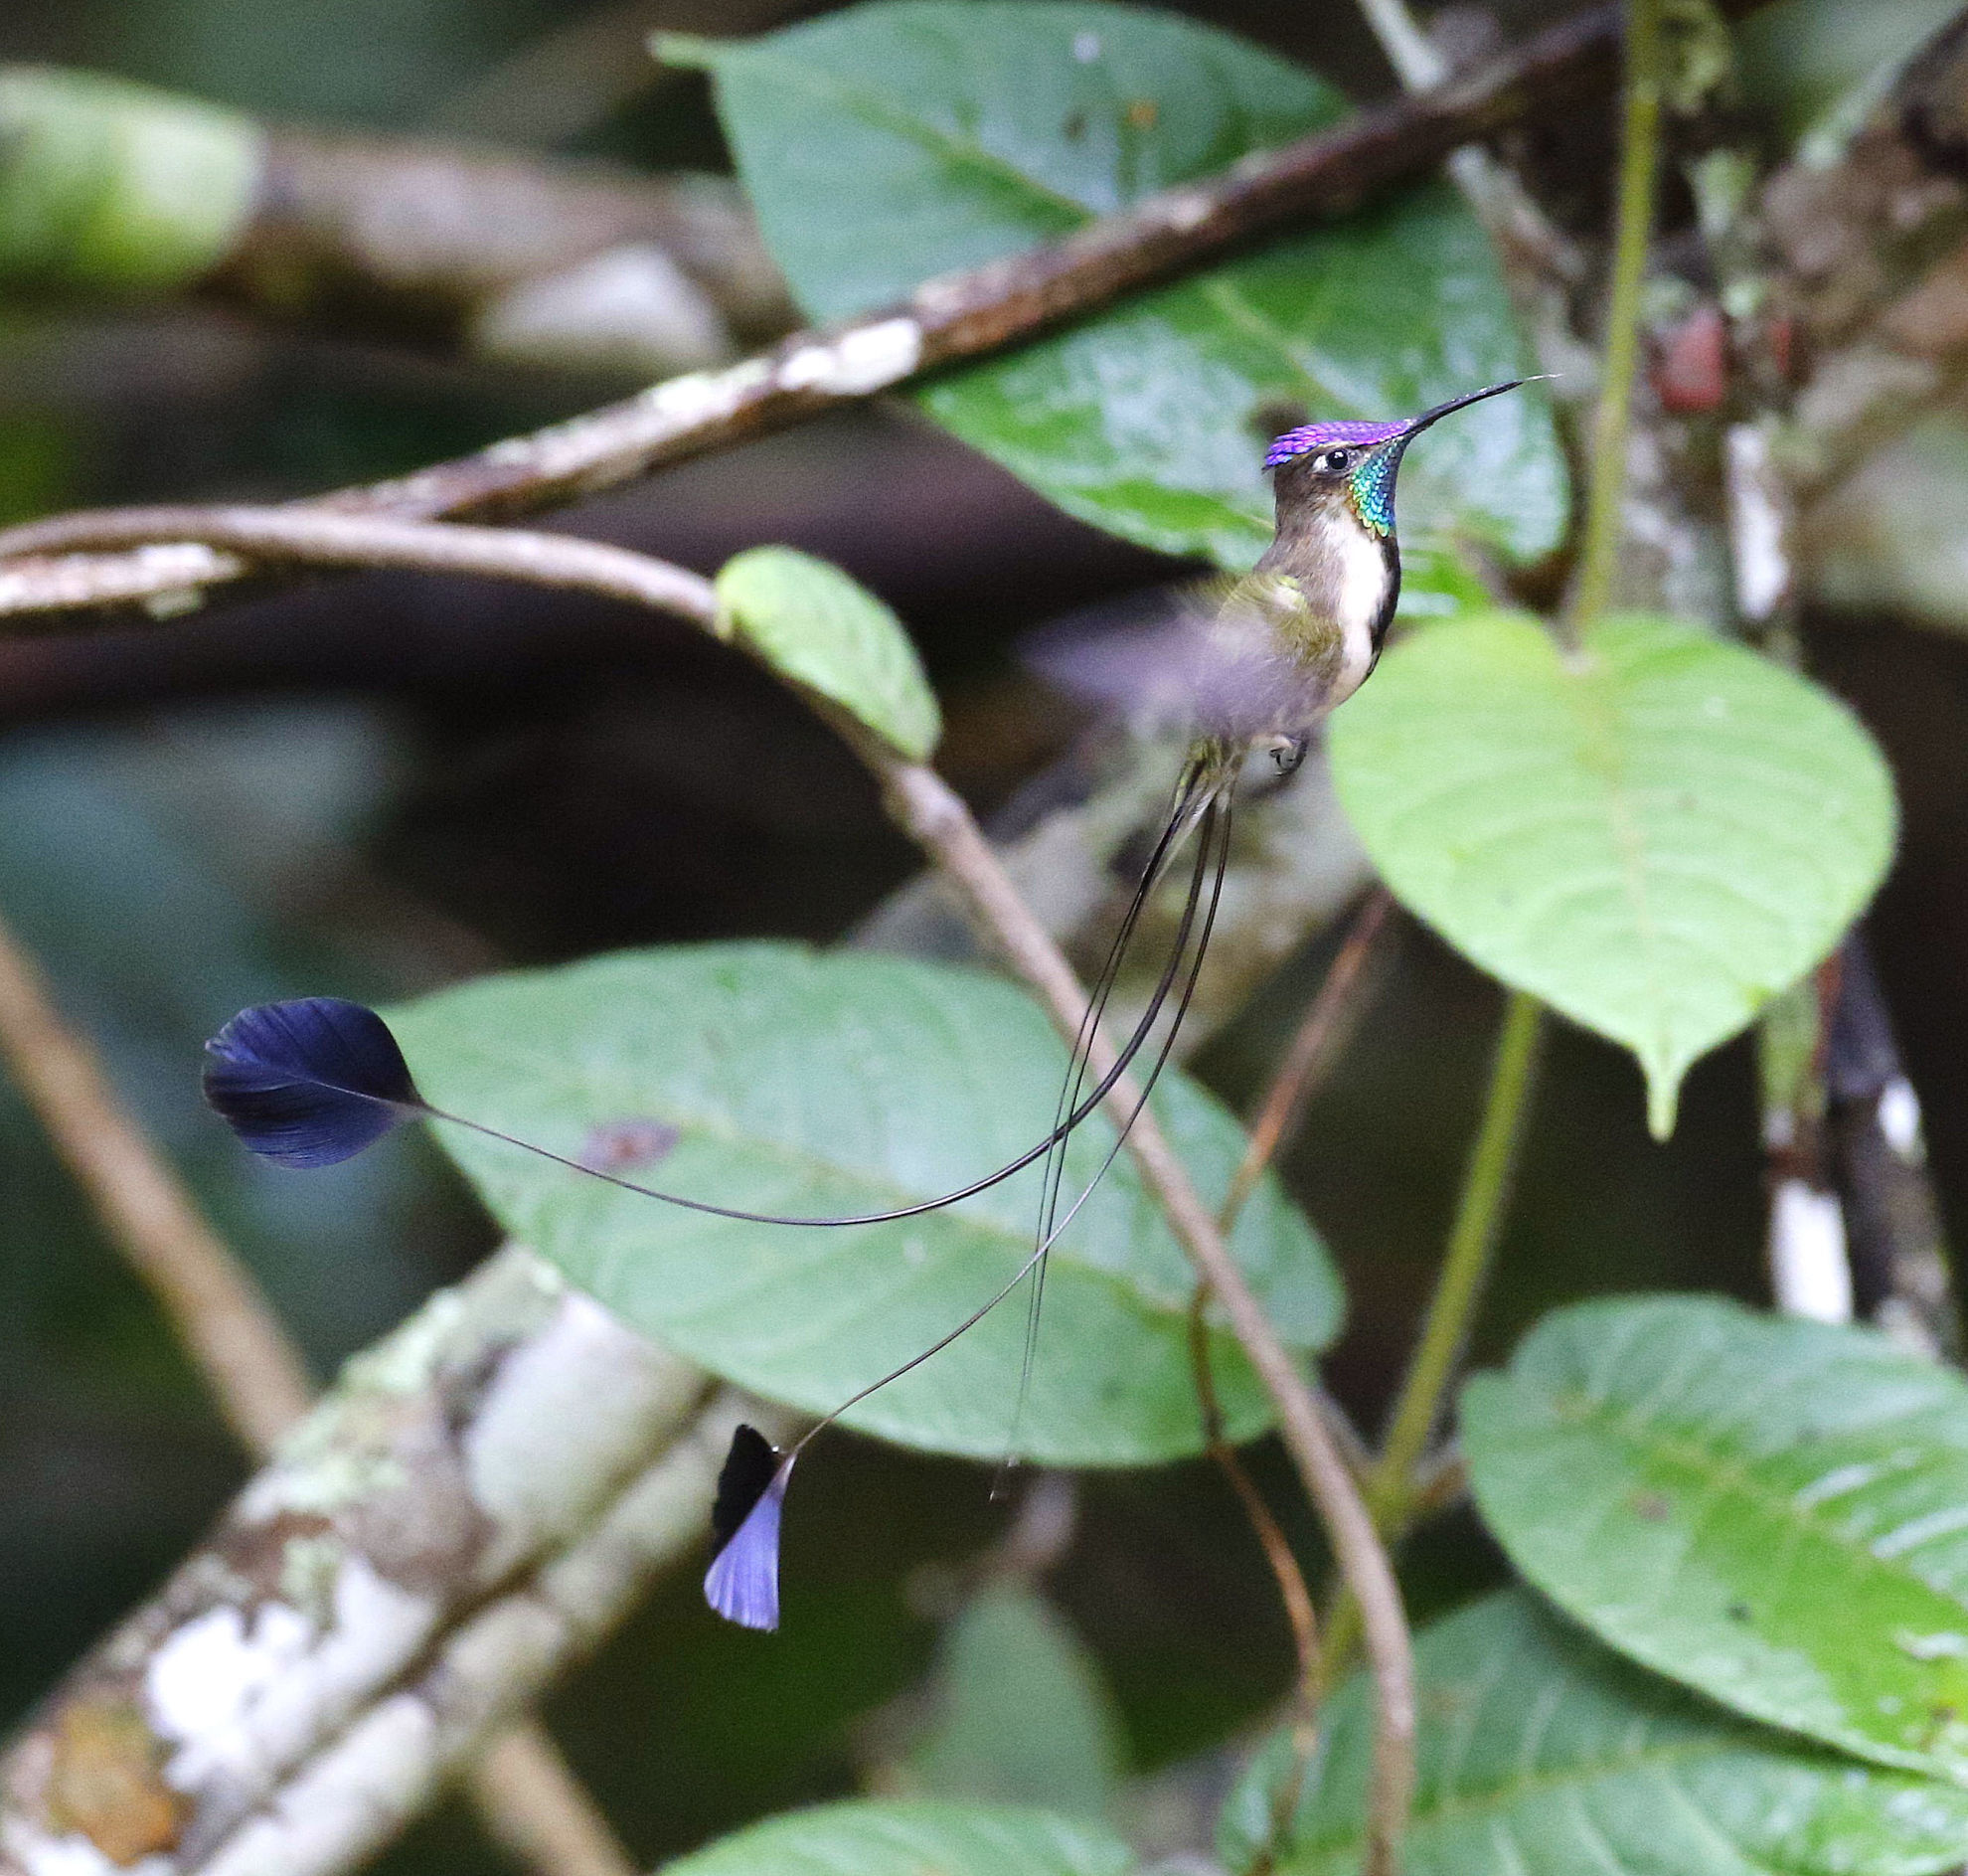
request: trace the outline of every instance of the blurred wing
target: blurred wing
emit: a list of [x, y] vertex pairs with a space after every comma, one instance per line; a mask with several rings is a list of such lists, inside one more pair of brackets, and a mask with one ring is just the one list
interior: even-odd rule
[[1189, 726], [1193, 715], [1193, 670], [1206, 641], [1209, 623], [1228, 589], [1227, 583], [1149, 589], [1066, 614], [1025, 635], [1014, 649], [1019, 661], [1051, 687], [1079, 703], [1156, 727]]
[[1152, 591], [1066, 616], [1030, 635], [1018, 648], [1022, 662], [1049, 684], [1082, 703], [1123, 714], [1140, 729], [1174, 729], [1234, 743], [1274, 734], [1299, 735], [1317, 723], [1331, 685], [1329, 649], [1309, 621], [1294, 583], [1260, 574], [1242, 581]]

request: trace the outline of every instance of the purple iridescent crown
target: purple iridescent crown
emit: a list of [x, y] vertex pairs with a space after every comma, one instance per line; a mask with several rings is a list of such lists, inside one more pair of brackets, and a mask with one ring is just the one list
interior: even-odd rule
[[1336, 421], [1313, 424], [1289, 430], [1273, 441], [1264, 459], [1264, 468], [1271, 469], [1292, 458], [1336, 445], [1373, 445], [1394, 438], [1409, 426], [1408, 422], [1381, 422]]

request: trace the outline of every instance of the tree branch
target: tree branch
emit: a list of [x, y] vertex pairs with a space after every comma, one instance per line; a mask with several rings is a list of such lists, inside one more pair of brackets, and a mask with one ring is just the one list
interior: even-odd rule
[[1787, 356], [1805, 366], [1790, 414], [1775, 439], [1778, 462], [1800, 501], [1823, 494], [1879, 444], [1929, 409], [1968, 373], [1968, 126], [1959, 103], [1968, 81], [1968, 12], [1937, 33], [1834, 165], [1795, 160], [1773, 175], [1760, 194], [1757, 211], [1773, 287], [1766, 315]]
[[112, 1241], [158, 1301], [234, 1434], [248, 1451], [261, 1457], [306, 1410], [314, 1392], [302, 1358], [280, 1327], [258, 1286], [214, 1231], [109, 1084], [92, 1050], [63, 1021], [38, 967], [4, 923], [0, 921], [0, 1056], [61, 1156], [82, 1187]]
[[[281, 130], [270, 131], [262, 146], [251, 212], [223, 262], [201, 284], [201, 290], [280, 321], [333, 319], [336, 325], [437, 336], [464, 333], [484, 352], [513, 321], [521, 298], [553, 282], [573, 282], [604, 256], [661, 256], [621, 317], [640, 312], [648, 372], [682, 369], [715, 358], [733, 330], [755, 342], [797, 323], [790, 299], [736, 183], [717, 176], [657, 177], [605, 164], [419, 139]], [[621, 365], [635, 360], [637, 327], [623, 324]]]
[[[399, 568], [430, 573], [467, 574], [581, 592], [674, 613], [714, 629], [719, 606], [710, 581], [650, 556], [574, 536], [413, 520], [293, 505], [281, 507], [164, 507], [98, 511], [56, 517], [0, 532], [0, 563], [18, 559], [25, 566], [0, 565], [0, 610], [10, 594], [32, 593], [45, 574], [85, 565], [68, 550], [137, 546], [143, 553], [201, 552], [213, 555], [213, 565], [243, 573], [242, 554], [261, 561], [348, 568]], [[53, 553], [69, 556], [55, 561], [37, 558]]]
[[[426, 1682], [469, 1629], [601, 1540], [641, 1474], [686, 1439], [703, 1376], [624, 1328], [531, 1253], [510, 1249], [355, 1361], [160, 1593], [70, 1672], [0, 1761], [0, 1870], [11, 1876], [105, 1876], [142, 1860], [146, 1876], [182, 1876], [222, 1867], [246, 1833], [322, 1821], [292, 1794], [379, 1715], [396, 1714], [394, 1744], [353, 1820], [369, 1820], [386, 1799], [399, 1819], [484, 1737], [459, 1727], [456, 1756], [412, 1762], [421, 1724], [405, 1732], [398, 1692]], [[709, 1504], [709, 1482], [687, 1503], [673, 1495], [671, 1548], [697, 1539]], [[532, 1678], [501, 1680], [522, 1703], [566, 1653], [532, 1656]], [[340, 1868], [333, 1832], [313, 1843], [321, 1862], [281, 1861], [283, 1872]], [[488, 1692], [501, 1669], [471, 1684], [490, 1721], [517, 1710]]]
[[1936, 1199], [1926, 1167], [1918, 1098], [1902, 1066], [1890, 1019], [1865, 940], [1855, 933], [1843, 946], [1824, 1048], [1823, 1155], [1828, 1179], [1842, 1209], [1858, 1312], [1898, 1339], [1935, 1357], [1961, 1362], [1962, 1334]]
[[367, 1861], [433, 1800], [493, 1737], [622, 1619], [646, 1583], [704, 1541], [722, 1460], [737, 1422], [747, 1419], [777, 1438], [784, 1424], [777, 1414], [725, 1390], [712, 1400], [603, 1509], [582, 1535], [550, 1555], [506, 1592], [467, 1612], [409, 1675], [377, 1695], [261, 1802], [233, 1835], [192, 1866], [200, 1876], [336, 1876]]
[[[113, 1090], [88, 1044], [64, 1022], [33, 960], [0, 920], [0, 1052], [62, 1156], [86, 1192], [112, 1240], [152, 1291], [245, 1449], [261, 1460], [306, 1411], [313, 1393], [304, 1362], [251, 1278], [212, 1229], [196, 1203]], [[521, 1852], [540, 1876], [630, 1876], [631, 1865], [591, 1798], [568, 1769], [551, 1737], [536, 1723], [523, 1720], [494, 1744], [494, 1759], [470, 1769], [473, 1797], [497, 1839]]]

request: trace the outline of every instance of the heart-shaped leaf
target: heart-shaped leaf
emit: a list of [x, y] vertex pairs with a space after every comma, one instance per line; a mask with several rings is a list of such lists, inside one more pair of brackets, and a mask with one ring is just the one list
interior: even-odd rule
[[837, 704], [904, 754], [920, 761], [932, 754], [941, 729], [938, 707], [904, 627], [886, 604], [834, 565], [785, 546], [763, 546], [742, 552], [723, 567], [715, 584], [722, 613], [732, 635], [789, 680]]
[[[1240, 157], [1336, 121], [1345, 101], [1314, 77], [1226, 33], [1155, 10], [1038, 0], [886, 0], [743, 43], [664, 42], [664, 54], [711, 67], [723, 121], [767, 242], [803, 306], [818, 319], [852, 315], [902, 297], [926, 278], [1053, 240], [1156, 191], [1220, 173]], [[943, 375], [919, 395], [937, 420], [1076, 516], [1150, 547], [1245, 569], [1271, 537], [1270, 503], [1259, 466], [1269, 436], [1309, 417], [1394, 418], [1527, 369], [1500, 273], [1485, 237], [1452, 191], [1429, 185], [1334, 228], [1290, 240], [1158, 290], [1001, 359]], [[1440, 546], [1463, 530], [1516, 557], [1537, 557], [1557, 545], [1566, 509], [1565, 475], [1547, 405], [1534, 390], [1439, 430], [1415, 448], [1401, 486], [1409, 542]], [[1419, 595], [1438, 556], [1416, 570]]]
[[[817, 954], [795, 945], [741, 942], [620, 954], [570, 967], [481, 979], [390, 1015], [421, 1090], [432, 1103], [572, 1156], [597, 1157], [663, 1188], [756, 1211], [820, 1217], [889, 1209], [961, 1187], [1047, 1135], [1066, 1057], [1042, 1012], [1014, 986], [978, 971], [864, 953]], [[479, 1135], [439, 1131], [500, 1220], [630, 1322], [738, 1384], [801, 1408], [824, 1412], [950, 1330], [1008, 1279], [1030, 1254], [1038, 1212], [1038, 1166], [951, 1209], [889, 1224], [841, 1229], [766, 1227], [687, 1213], [584, 1179]], [[1195, 1278], [1124, 1154], [1056, 1248], [1022, 1444], [1033, 1457], [1057, 1464], [1142, 1464], [1200, 1450], [1202, 1438], [1185, 1324]], [[928, 1363], [853, 1410], [848, 1424], [920, 1449], [990, 1457], [1004, 1449], [1020, 1370], [1025, 1310], [1001, 1309]], [[1272, 1183], [1243, 1209], [1232, 1245], [1287, 1340], [1309, 1352], [1335, 1331], [1339, 1283], [1311, 1231]], [[1243, 1147], [1239, 1129], [1210, 1097], [1172, 1073], [1156, 1096], [1157, 1112], [1208, 1199], [1222, 1195]], [[1266, 1399], [1227, 1330], [1213, 1332], [1211, 1354], [1233, 1438], [1267, 1425]], [[1114, 1133], [1097, 1117], [1074, 1134], [1064, 1189], [1068, 1199], [1098, 1172]]]
[[1126, 1845], [1100, 1825], [1062, 1818], [1041, 1810], [915, 1802], [849, 1801], [796, 1812], [755, 1824], [663, 1868], [663, 1876], [1123, 1876], [1136, 1865]]
[[[1920, 1876], [1959, 1864], [1968, 1840], [1968, 1793], [1950, 1785], [1877, 1769], [1739, 1720], [1613, 1655], [1520, 1590], [1493, 1596], [1432, 1626], [1417, 1640], [1418, 1790], [1402, 1851], [1404, 1876], [1519, 1876], [1602, 1871], [1603, 1876]], [[1246, 1871], [1276, 1835], [1274, 1868], [1283, 1876], [1350, 1876], [1362, 1866], [1364, 1797], [1372, 1746], [1371, 1690], [1357, 1677], [1321, 1714], [1321, 1748], [1285, 1829], [1274, 1826], [1279, 1791], [1294, 1762], [1288, 1733], [1271, 1741], [1230, 1797], [1219, 1835], [1229, 1869]]]
[[1403, 903], [1481, 966], [1635, 1053], [1648, 1079], [1650, 1122], [1660, 1136], [1671, 1130], [1680, 1082], [1692, 1061], [1738, 1030], [1828, 953], [1871, 897], [1890, 860], [1895, 822], [1890, 776], [1870, 738], [1842, 706], [1803, 677], [1680, 622], [1638, 615], [1607, 618], [1569, 655], [1531, 617], [1490, 613], [1425, 627], [1387, 656], [1376, 679], [1334, 717], [1330, 741], [1335, 786], [1378, 869]]
[[1880, 1761], [1968, 1782], [1968, 1384], [1952, 1372], [1899, 1350], [1872, 1331], [1754, 1315], [1719, 1298], [1661, 1297], [1588, 1302], [1552, 1315], [1521, 1346], [1506, 1373], [1476, 1376], [1462, 1395], [1462, 1436], [1481, 1512], [1527, 1578], [1615, 1648], [1749, 1715]]

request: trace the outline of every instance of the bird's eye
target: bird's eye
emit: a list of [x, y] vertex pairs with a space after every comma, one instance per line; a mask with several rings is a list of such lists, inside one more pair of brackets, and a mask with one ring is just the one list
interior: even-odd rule
[[1343, 447], [1322, 452], [1314, 459], [1314, 470], [1323, 473], [1337, 473], [1346, 470], [1350, 465], [1353, 453]]

